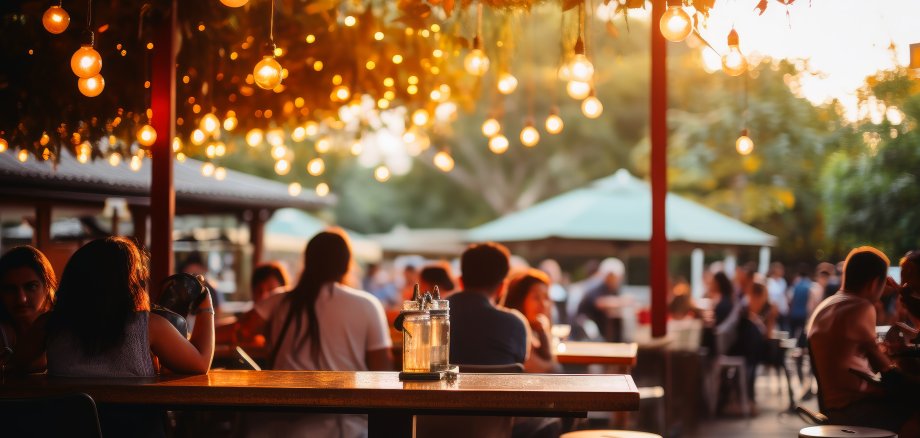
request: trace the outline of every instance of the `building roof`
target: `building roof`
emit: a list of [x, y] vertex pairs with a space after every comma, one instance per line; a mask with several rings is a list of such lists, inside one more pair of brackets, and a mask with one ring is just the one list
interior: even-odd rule
[[[38, 161], [31, 155], [26, 163], [20, 163], [14, 153], [0, 153], [0, 197], [19, 203], [33, 203], [37, 201], [57, 201], [73, 203], [97, 203], [111, 197], [127, 198], [131, 205], [149, 205], [149, 193], [151, 181], [151, 166], [149, 160], [145, 160], [139, 172], [132, 171], [126, 162], [113, 167], [105, 160], [96, 160], [83, 164], [68, 153], [63, 153], [59, 163], [55, 166], [48, 162]], [[203, 176], [200, 170], [203, 162], [187, 158], [184, 162], [174, 161], [174, 182], [177, 211], [188, 212], [227, 212], [255, 208], [265, 208], [270, 209], [292, 207], [314, 210], [334, 202], [333, 196], [321, 197], [307, 189], [295, 196], [290, 195], [286, 184], [228, 169], [224, 180]]]
[[[622, 169], [611, 176], [596, 180], [588, 186], [570, 191], [544, 201], [524, 210], [510, 214], [470, 230], [468, 238], [473, 241], [523, 242], [555, 239], [594, 240], [629, 242], [647, 242], [651, 236], [651, 191], [649, 185]], [[776, 241], [775, 237], [730, 217], [669, 192], [666, 202], [666, 231], [669, 242], [739, 246], [773, 246]]]
[[[331, 225], [318, 218], [303, 211], [291, 208], [277, 210], [266, 223], [265, 232], [265, 248], [269, 251], [278, 251], [302, 254], [309, 240]], [[356, 259], [368, 262], [378, 262], [382, 257], [382, 249], [378, 243], [354, 231], [343, 229], [348, 235], [351, 241], [352, 251]]]

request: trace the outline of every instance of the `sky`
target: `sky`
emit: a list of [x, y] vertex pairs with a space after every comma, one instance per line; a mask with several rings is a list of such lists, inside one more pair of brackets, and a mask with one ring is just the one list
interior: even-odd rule
[[[757, 2], [753, 0], [718, 0], [705, 27], [699, 31], [720, 53], [726, 46], [726, 36], [733, 26], [739, 33], [741, 51], [753, 59], [759, 56], [807, 60], [809, 70], [817, 74], [801, 76], [799, 94], [818, 105], [834, 98], [840, 99], [850, 119], [857, 117], [856, 92], [864, 83], [865, 78], [878, 71], [909, 63], [909, 43], [920, 43], [920, 0], [797, 0], [788, 9], [776, 0], [770, 0], [765, 14], [761, 16], [752, 8]], [[704, 62], [718, 61], [718, 57], [708, 49], [704, 54]], [[893, 42], [897, 48], [894, 55], [889, 48]]]

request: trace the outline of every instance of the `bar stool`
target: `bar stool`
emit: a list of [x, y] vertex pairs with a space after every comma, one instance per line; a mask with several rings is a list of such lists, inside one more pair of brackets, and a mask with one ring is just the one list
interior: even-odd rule
[[560, 438], [662, 438], [661, 435], [637, 431], [615, 430], [582, 430], [565, 433], [561, 435]]
[[802, 428], [799, 432], [799, 438], [896, 438], [899, 436], [895, 433], [887, 430], [873, 428], [853, 426], [825, 425]]

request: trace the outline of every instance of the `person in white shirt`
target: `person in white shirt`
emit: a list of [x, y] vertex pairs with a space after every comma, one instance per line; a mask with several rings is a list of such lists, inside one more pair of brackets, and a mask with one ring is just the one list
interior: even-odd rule
[[779, 262], [773, 262], [770, 266], [766, 283], [769, 301], [775, 306], [778, 315], [777, 322], [781, 330], [788, 331], [789, 298], [787, 294], [788, 286], [787, 282], [784, 276], [785, 272], [783, 264]]

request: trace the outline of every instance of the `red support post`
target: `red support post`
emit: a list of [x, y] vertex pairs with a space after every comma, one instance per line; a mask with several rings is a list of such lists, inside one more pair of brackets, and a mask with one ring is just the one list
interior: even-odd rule
[[667, 76], [666, 39], [656, 27], [665, 11], [665, 0], [652, 0], [651, 53], [650, 125], [651, 153], [652, 228], [650, 248], [650, 268], [652, 336], [657, 338], [666, 336], [668, 265], [668, 245], [666, 233], [667, 160]]
[[50, 249], [52, 217], [52, 209], [50, 204], [40, 203], [35, 206], [35, 216], [33, 238], [32, 245], [41, 251], [46, 252]]
[[154, 48], [152, 58], [151, 91], [151, 105], [153, 116], [151, 124], [158, 134], [152, 150], [151, 212], [151, 278], [149, 291], [153, 300], [157, 298], [159, 287], [163, 280], [171, 274], [173, 269], [173, 244], [172, 240], [173, 220], [175, 212], [175, 197], [173, 177], [173, 158], [170, 144], [175, 136], [176, 62], [177, 36], [177, 0], [165, 0], [159, 19], [154, 23]]

